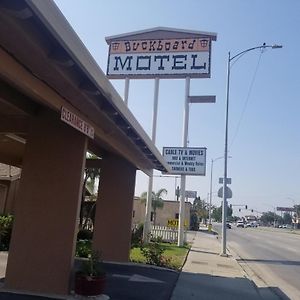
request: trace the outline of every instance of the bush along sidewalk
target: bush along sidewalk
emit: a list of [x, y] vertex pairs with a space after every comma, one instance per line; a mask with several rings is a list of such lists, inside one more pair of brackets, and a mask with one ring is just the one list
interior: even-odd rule
[[157, 239], [152, 239], [151, 242], [145, 245], [141, 244], [140, 248], [141, 252], [144, 256], [146, 259], [146, 263], [149, 264], [158, 266], [162, 267], [166, 267], [170, 266], [170, 258], [163, 256], [163, 252], [164, 253], [166, 249], [162, 243], [162, 239], [160, 238], [155, 238]]
[[164, 267], [177, 270], [181, 270], [187, 255], [189, 248], [188, 244], [182, 247], [179, 247], [175, 244], [163, 242], [161, 238], [156, 239], [151, 239], [150, 243], [146, 244], [142, 244], [142, 243], [138, 246], [132, 247], [130, 255], [130, 261], [138, 263], [144, 263], [157, 266]]
[[[130, 260], [133, 262], [153, 265], [172, 269], [177, 270], [181, 270], [186, 258], [187, 254], [189, 250], [190, 246], [186, 244], [185, 246], [179, 247], [175, 244], [164, 242], [163, 243], [162, 238], [151, 239], [150, 243], [144, 245], [142, 241], [143, 226], [139, 225], [132, 230], [131, 249], [130, 256]], [[77, 238], [76, 253], [77, 257], [87, 258], [92, 248], [92, 242], [91, 238], [92, 236], [90, 232], [80, 231]]]

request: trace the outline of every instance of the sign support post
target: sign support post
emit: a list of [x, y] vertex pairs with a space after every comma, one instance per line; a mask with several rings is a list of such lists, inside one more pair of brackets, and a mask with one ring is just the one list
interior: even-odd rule
[[125, 80], [124, 96], [124, 101], [127, 107], [128, 107], [128, 103], [129, 89], [130, 81], [128, 77], [126, 77]]
[[[189, 118], [189, 103], [195, 103], [204, 102], [211, 103], [215, 101], [215, 96], [205, 96], [205, 98], [196, 96], [189, 97], [190, 87], [190, 78], [210, 78], [211, 72], [211, 47], [212, 41], [216, 41], [217, 37], [217, 33], [197, 31], [191, 31], [161, 27], [156, 28], [107, 37], [106, 41], [109, 45], [109, 50], [107, 70], [107, 77], [110, 79], [126, 79], [125, 83], [124, 100], [125, 104], [128, 105], [128, 99], [129, 79], [142, 79], [155, 78], [155, 86], [152, 131], [152, 140], [155, 145], [157, 111], [158, 89], [159, 78], [186, 78], [183, 129], [183, 147], [187, 147], [188, 124]], [[192, 162], [198, 156], [202, 156], [202, 154], [188, 154], [189, 150], [186, 150], [185, 156], [192, 156], [193, 160], [180, 162], [180, 167], [176, 161], [172, 164], [175, 170], [183, 169], [186, 174], [181, 173], [181, 195], [179, 213], [178, 245], [183, 246], [183, 237], [186, 175], [196, 172], [196, 169], [205, 167], [202, 163]], [[147, 241], [150, 230], [150, 223], [153, 181], [153, 169], [150, 172], [143, 239]]]
[[[151, 229], [151, 219], [152, 200], [153, 178], [153, 168], [149, 176], [148, 189], [147, 195], [146, 206], [145, 220], [143, 232], [143, 241], [147, 243], [149, 242], [150, 233]], [[154, 97], [153, 109], [152, 124], [152, 141], [155, 145], [156, 141], [156, 137], [157, 119], [158, 106], [159, 84], [159, 78], [157, 77], [155, 78]]]
[[[181, 194], [180, 199], [179, 216], [178, 237], [178, 246], [183, 246], [184, 240], [184, 229], [185, 207], [185, 199], [186, 179], [186, 175], [181, 175]], [[185, 103], [184, 108], [183, 139], [183, 147], [187, 147], [188, 130], [189, 114], [189, 101], [190, 81], [190, 77], [186, 77], [185, 88]]]

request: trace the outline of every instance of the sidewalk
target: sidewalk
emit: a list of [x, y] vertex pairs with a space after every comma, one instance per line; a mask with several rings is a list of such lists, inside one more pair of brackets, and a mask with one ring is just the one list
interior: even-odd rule
[[[229, 252], [229, 257], [221, 257], [219, 254], [222, 247], [217, 235], [213, 235], [206, 232], [188, 232], [188, 241], [192, 243], [192, 247], [188, 255], [184, 266], [181, 273], [163, 268], [131, 263], [125, 264], [110, 263], [106, 265], [108, 280], [105, 294], [109, 296], [111, 300], [189, 300], [193, 299], [218, 300], [270, 300], [279, 299], [273, 295], [267, 287], [257, 287], [253, 281], [249, 279], [241, 267]], [[0, 300], [41, 300], [60, 299], [71, 300], [80, 298], [72, 296], [60, 298], [58, 297], [36, 296], [8, 293], [0, 289]]]
[[246, 276], [242, 269], [234, 258], [230, 255], [227, 257], [222, 257], [219, 255], [221, 248], [220, 242], [216, 235], [203, 232], [197, 232], [194, 239], [193, 243], [185, 264], [180, 275], [172, 295], [171, 300], [176, 300], [203, 299], [208, 300], [212, 299], [216, 300], [220, 299], [224, 300], [228, 299], [247, 300], [262, 299], [255, 284], [249, 279]]

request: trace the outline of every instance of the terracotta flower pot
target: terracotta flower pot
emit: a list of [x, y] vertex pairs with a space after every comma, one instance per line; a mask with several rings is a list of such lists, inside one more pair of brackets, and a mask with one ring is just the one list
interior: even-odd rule
[[105, 275], [97, 277], [93, 277], [80, 274], [76, 274], [75, 279], [75, 293], [79, 295], [88, 296], [95, 296], [100, 295], [104, 292], [106, 280], [106, 276]]

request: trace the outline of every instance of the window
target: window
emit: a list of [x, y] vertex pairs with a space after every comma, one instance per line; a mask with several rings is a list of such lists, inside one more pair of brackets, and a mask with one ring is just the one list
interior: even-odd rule
[[175, 219], [179, 219], [179, 213], [175, 213]]

